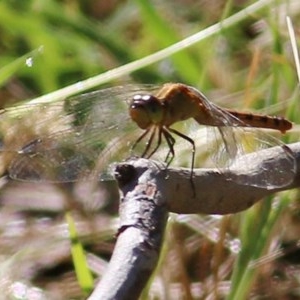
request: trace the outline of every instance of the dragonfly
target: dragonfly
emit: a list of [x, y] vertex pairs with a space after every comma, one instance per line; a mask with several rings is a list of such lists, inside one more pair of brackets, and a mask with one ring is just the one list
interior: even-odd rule
[[265, 170], [264, 179], [245, 183], [260, 186], [280, 186], [288, 184], [294, 177], [295, 160], [288, 147], [272, 136], [260, 133], [251, 135], [251, 142], [244, 141], [247, 132], [255, 128], [268, 128], [284, 133], [292, 128], [292, 123], [285, 118], [239, 112], [222, 108], [208, 100], [205, 95], [195, 88], [181, 83], [167, 83], [161, 86], [149, 85], [129, 85], [113, 87], [79, 95], [58, 103], [24, 105], [3, 109], [0, 113], [0, 131], [2, 138], [0, 145], [3, 173], [6, 169], [12, 179], [31, 181], [44, 181], [69, 182], [94, 178], [105, 180], [112, 177], [106, 169], [111, 162], [117, 161], [136, 153], [141, 157], [150, 158], [160, 153], [161, 148], [165, 149], [165, 160], [168, 166], [173, 161], [178, 140], [184, 141], [190, 146], [191, 158], [191, 175], [195, 166], [196, 152], [196, 140], [175, 126], [180, 123], [185, 123], [191, 120], [198, 124], [214, 128], [219, 132], [223, 146], [221, 152], [225, 153], [227, 165], [232, 164], [237, 157], [264, 147], [279, 145], [289, 169], [278, 179], [273, 174], [273, 170]]

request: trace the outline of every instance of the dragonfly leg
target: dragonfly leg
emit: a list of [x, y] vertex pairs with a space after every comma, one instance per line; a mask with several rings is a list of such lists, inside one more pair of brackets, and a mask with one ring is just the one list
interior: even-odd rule
[[[165, 159], [165, 162], [168, 162], [169, 158], [171, 155], [171, 151], [170, 148]], [[172, 157], [168, 164], [169, 165], [173, 159]]]
[[[156, 131], [156, 127], [155, 126], [152, 130], [150, 137], [147, 142], [146, 145], [144, 152], [142, 153], [141, 157], [147, 157], [146, 156], [148, 152], [152, 144], [154, 136], [155, 136]], [[148, 156], [147, 156], [148, 159], [150, 157]]]
[[192, 146], [192, 162], [191, 167], [190, 178], [191, 186], [193, 191], [194, 197], [196, 196], [196, 192], [195, 185], [193, 179], [194, 164], [195, 160], [195, 145], [194, 140], [187, 136], [174, 129], [170, 128], [168, 128], [170, 132], [174, 133], [175, 134], [189, 142]]
[[159, 128], [158, 135], [157, 145], [155, 147], [152, 151], [147, 157], [149, 159], [157, 150], [161, 144], [162, 130], [163, 129]]
[[134, 143], [131, 148], [131, 151], [133, 151], [138, 143], [150, 132], [150, 128], [149, 127], [146, 131], [145, 129], [145, 133], [144, 131], [143, 134], [138, 137], [138, 138]]
[[169, 151], [166, 157], [165, 162], [167, 163], [167, 167], [169, 166], [174, 158], [175, 154], [174, 147], [175, 142], [176, 142], [174, 138], [169, 132], [167, 129], [163, 128], [161, 128], [161, 130], [164, 136], [169, 147]]
[[187, 136], [174, 129], [170, 128], [169, 127], [169, 131], [175, 134], [189, 142], [192, 146], [192, 156], [191, 173], [191, 178], [193, 175], [194, 166], [195, 160], [195, 145], [194, 140]]

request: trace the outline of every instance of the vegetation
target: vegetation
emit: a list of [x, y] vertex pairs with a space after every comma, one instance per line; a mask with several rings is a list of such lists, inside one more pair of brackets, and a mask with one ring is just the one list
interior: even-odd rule
[[[300, 114], [298, 79], [285, 16], [289, 16], [298, 35], [300, 8], [297, 0], [269, 1], [190, 1], [54, 1], [27, 1], [5, 0], [0, 2], [0, 83], [0, 107], [10, 107], [31, 99], [31, 104], [45, 101], [58, 103], [68, 96], [88, 90], [132, 82], [158, 84], [166, 82], [181, 82], [197, 87], [213, 101], [225, 107], [281, 115], [298, 124]], [[299, 256], [298, 235], [300, 223], [299, 191], [293, 190], [265, 199], [245, 212], [224, 216], [186, 215], [171, 215], [165, 239], [164, 250], [155, 275], [144, 292], [143, 299], [258, 299], [300, 299], [299, 284]], [[0, 269], [2, 273], [1, 290], [6, 299], [84, 299], [93, 287], [93, 279], [101, 277], [109, 260], [115, 241], [118, 199], [115, 182], [100, 182], [96, 191], [86, 183], [51, 184], [44, 182], [3, 181], [0, 196], [1, 205], [0, 220], [0, 244], [1, 254]], [[33, 125], [42, 116], [34, 115], [27, 121], [14, 119], [15, 133], [12, 143], [22, 139], [24, 135], [37, 136], [46, 129]], [[200, 41], [185, 49], [181, 43], [177, 54], [168, 50], [160, 60], [150, 55], [203, 30], [204, 34]], [[251, 14], [244, 14], [229, 25], [223, 20], [256, 2], [262, 4], [262, 8]], [[0, 165], [3, 174], [11, 159], [11, 152], [2, 152]], [[293, 142], [299, 135], [299, 125], [284, 137], [284, 142]], [[221, 21], [212, 34], [204, 29]], [[0, 132], [4, 142], [11, 126]], [[201, 148], [198, 154], [197, 167], [201, 167]], [[50, 132], [54, 123], [46, 123]]]

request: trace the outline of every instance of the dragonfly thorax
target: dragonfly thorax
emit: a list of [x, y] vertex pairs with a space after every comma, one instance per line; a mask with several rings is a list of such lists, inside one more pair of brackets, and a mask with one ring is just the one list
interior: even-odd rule
[[145, 129], [152, 125], [157, 125], [162, 124], [164, 116], [164, 111], [163, 104], [159, 100], [159, 99], [152, 95], [135, 95], [132, 101], [129, 109], [130, 117], [141, 129]]

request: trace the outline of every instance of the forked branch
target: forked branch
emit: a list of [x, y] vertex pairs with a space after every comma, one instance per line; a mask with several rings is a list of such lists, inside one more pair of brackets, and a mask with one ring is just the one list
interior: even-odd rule
[[[107, 272], [89, 299], [137, 299], [157, 264], [167, 218], [169, 212], [182, 213], [226, 214], [239, 212], [248, 208], [268, 195], [300, 186], [300, 142], [289, 145], [290, 153], [294, 158], [294, 164], [293, 168], [282, 152], [280, 147], [276, 147], [265, 150], [259, 155], [255, 153], [247, 156], [247, 161], [251, 161], [251, 165], [245, 164], [243, 158], [237, 160], [234, 166], [228, 170], [206, 169], [197, 169], [194, 173], [192, 186], [190, 179], [190, 169], [170, 168], [166, 169], [164, 164], [144, 159], [138, 159], [119, 164], [115, 167], [115, 172], [122, 194], [120, 209], [121, 223], [117, 243]], [[265, 172], [269, 168], [274, 176], [280, 177], [279, 183], [285, 182], [284, 176], [289, 176], [286, 180], [287, 184], [280, 186], [264, 185]], [[251, 178], [256, 184], [261, 175], [262, 187], [251, 186]], [[243, 178], [242, 182], [246, 182], [250, 184], [241, 184], [239, 178]]]

